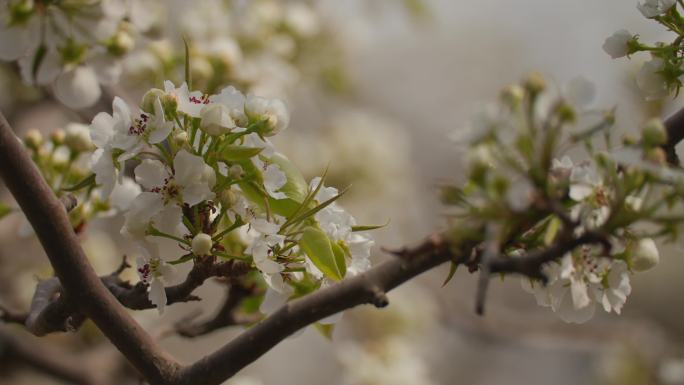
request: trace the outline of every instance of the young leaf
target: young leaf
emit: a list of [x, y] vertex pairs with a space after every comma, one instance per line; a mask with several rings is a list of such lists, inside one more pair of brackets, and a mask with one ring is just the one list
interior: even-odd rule
[[172, 265], [176, 265], [184, 263], [193, 259], [194, 255], [195, 254], [190, 253], [188, 254], [186, 254], [175, 260], [167, 262]]
[[222, 146], [220, 153], [220, 159], [227, 161], [238, 161], [248, 159], [253, 157], [259, 154], [264, 148], [252, 147], [247, 147], [236, 145], [229, 145]]
[[364, 225], [352, 226], [352, 232], [357, 232], [374, 230], [382, 228], [387, 226], [390, 222], [389, 219], [385, 224], [381, 225]]
[[0, 203], [0, 219], [12, 212], [12, 209], [8, 206], [2, 203]]
[[348, 253], [341, 245], [335, 242], [331, 241], [330, 244], [335, 258], [335, 262], [343, 278], [346, 274], [346, 260], [345, 258]]
[[458, 267], [458, 263], [452, 261], [450, 266], [450, 270], [447, 277], [446, 278], [442, 285], [442, 287], [446, 286], [450, 281], [453, 277]]
[[319, 270], [326, 276], [334, 280], [340, 280], [344, 277], [337, 263], [337, 259], [332, 249], [330, 240], [324, 232], [314, 227], [307, 227], [304, 231], [299, 243], [300, 247]]
[[184, 35], [183, 40], [185, 51], [185, 59], [184, 63], [185, 77], [185, 81], [187, 85], [189, 90], [192, 90], [191, 82], [191, 78], [190, 59], [189, 45]]
[[81, 189], [95, 185], [95, 181], [96, 177], [95, 174], [91, 174], [75, 185], [74, 186], [61, 188], [62, 191], [71, 192], [77, 191]]
[[322, 324], [317, 322], [314, 325], [317, 331], [324, 337], [329, 340], [332, 340], [335, 325], [333, 324]]

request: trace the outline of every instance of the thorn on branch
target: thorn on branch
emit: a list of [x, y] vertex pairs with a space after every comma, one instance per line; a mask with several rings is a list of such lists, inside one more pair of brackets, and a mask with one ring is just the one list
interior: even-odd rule
[[371, 289], [371, 298], [370, 302], [376, 307], [379, 308], [383, 308], [389, 305], [389, 301], [387, 297], [385, 292], [378, 287], [376, 286]]

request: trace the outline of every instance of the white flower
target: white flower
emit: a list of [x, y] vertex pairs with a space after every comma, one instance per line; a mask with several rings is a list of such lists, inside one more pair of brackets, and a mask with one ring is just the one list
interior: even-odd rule
[[596, 92], [596, 87], [592, 82], [583, 77], [577, 77], [572, 79], [565, 85], [564, 94], [565, 98], [574, 106], [578, 108], [584, 108], [589, 107], [595, 98]]
[[141, 188], [132, 178], [124, 177], [121, 184], [116, 184], [110, 196], [110, 205], [119, 211], [124, 211], [128, 210], [134, 200], [141, 192]]
[[38, 46], [40, 34], [40, 19], [34, 15], [29, 16], [28, 20], [24, 20], [20, 22], [10, 20], [5, 8], [10, 7], [10, 4], [0, 6], [0, 60], [7, 61], [14, 61], [28, 54]]
[[211, 103], [202, 108], [201, 113], [201, 121], [200, 125], [201, 129], [210, 135], [217, 136], [229, 133], [236, 125], [231, 116], [229, 108], [219, 103]]
[[247, 119], [244, 108], [245, 102], [245, 96], [238, 90], [231, 86], [223, 88], [219, 94], [210, 96], [208, 101], [225, 106], [228, 110], [228, 114], [236, 125], [243, 127], [247, 125]]
[[655, 242], [650, 238], [644, 238], [637, 241], [630, 250], [629, 256], [631, 268], [637, 271], [645, 271], [650, 269], [659, 263], [659, 253]]
[[56, 77], [54, 84], [54, 92], [56, 97], [69, 108], [76, 109], [81, 109], [95, 104], [101, 95], [101, 91], [96, 73], [90, 66], [77, 66], [76, 67], [63, 72]]
[[316, 35], [320, 29], [319, 21], [315, 12], [305, 3], [288, 3], [287, 7], [285, 10], [284, 21], [287, 26], [293, 30], [293, 32], [302, 37], [307, 38]]
[[655, 57], [649, 61], [645, 62], [639, 71], [636, 76], [636, 81], [639, 88], [645, 93], [648, 100], [657, 99], [667, 95], [667, 85], [665, 79], [660, 72], [663, 68], [664, 63], [663, 59]]
[[285, 174], [278, 165], [272, 163], [265, 166], [263, 170], [264, 186], [269, 195], [275, 199], [283, 199], [287, 198], [286, 194], [278, 191], [281, 188], [287, 183], [287, 178]]
[[92, 139], [91, 141], [89, 126], [79, 123], [70, 123], [65, 126], [65, 143], [72, 151], [82, 152], [91, 150], [93, 146]]
[[172, 266], [166, 263], [157, 257], [148, 259], [144, 258], [138, 258], [137, 263], [138, 266], [137, 271], [141, 281], [145, 284], [149, 285], [149, 292], [148, 294], [150, 302], [156, 306], [159, 314], [163, 314], [167, 300], [164, 284], [171, 279], [175, 272]]
[[290, 119], [289, 112], [284, 102], [279, 99], [268, 99], [249, 94], [245, 103], [245, 112], [248, 118], [255, 122], [264, 121], [265, 127], [259, 132], [265, 136], [272, 136], [287, 128]]
[[216, 178], [214, 170], [204, 162], [203, 158], [189, 153], [185, 150], [180, 150], [176, 155], [173, 162], [173, 173], [164, 164], [157, 160], [145, 159], [135, 170], [136, 180], [144, 187], [157, 194], [162, 201], [166, 203], [172, 202], [183, 203], [193, 206], [205, 200], [211, 199], [216, 195], [210, 190], [215, 186]]
[[583, 246], [571, 253], [567, 253], [559, 262], [552, 262], [544, 265], [543, 271], [548, 280], [546, 287], [538, 282], [531, 282], [528, 278], [523, 278], [523, 288], [527, 291], [534, 294], [539, 305], [549, 307], [564, 321], [572, 323], [584, 323], [594, 315], [596, 301], [600, 303], [606, 312], [614, 311], [619, 314], [631, 290], [627, 266], [623, 261], [610, 259], [596, 255], [594, 248], [587, 246]]
[[[352, 226], [356, 225], [355, 219], [334, 201], [326, 207], [317, 212], [314, 216], [320, 227], [333, 242], [341, 241], [348, 247], [351, 254], [351, 262], [348, 266], [347, 273], [352, 276], [367, 270], [370, 266], [370, 251], [374, 244], [373, 239], [364, 234], [352, 232]], [[339, 194], [338, 190], [332, 187], [328, 187], [322, 186], [314, 198], [319, 204], [333, 198]], [[321, 182], [321, 178], [317, 177], [311, 180], [309, 187], [313, 191]], [[321, 276], [319, 271], [310, 263], [306, 265], [310, 272], [316, 276]]]
[[642, 13], [644, 17], [649, 18], [653, 18], [663, 14], [670, 10], [676, 3], [676, 0], [645, 0], [641, 3], [637, 4], [637, 9]]
[[[96, 183], [101, 185], [103, 198], [106, 199], [111, 193], [116, 183], [119, 171], [123, 169], [123, 163], [136, 155], [142, 150], [142, 144], [137, 136], [129, 132], [132, 126], [132, 121], [129, 108], [122, 99], [115, 97], [113, 103], [113, 111], [112, 115], [102, 112], [98, 113], [94, 118], [90, 126], [90, 132], [92, 141], [98, 149], [92, 155], [92, 168], [96, 175]], [[114, 158], [114, 150], [122, 150], [116, 158], [116, 164]]]
[[182, 213], [180, 205], [185, 204], [193, 206], [205, 200], [212, 199], [215, 194], [210, 190], [214, 187], [216, 180], [214, 170], [203, 162], [202, 158], [181, 150], [175, 155], [172, 172], [163, 164], [156, 160], [145, 159], [135, 170], [136, 181], [149, 191], [141, 193], [135, 200], [129, 211], [125, 214], [125, 222], [122, 233], [144, 245], [148, 244], [146, 237], [146, 231], [151, 223], [161, 231], [172, 234], [177, 234], [181, 225]]
[[617, 31], [606, 39], [602, 47], [604, 51], [614, 59], [626, 56], [629, 54], [629, 48], [628, 43], [633, 37], [629, 31], [624, 29]]
[[611, 264], [605, 281], [600, 284], [593, 285], [593, 289], [595, 300], [601, 304], [606, 312], [614, 311], [616, 314], [620, 314], [622, 308], [626, 301], [627, 297], [631, 292], [631, 288], [627, 264], [623, 261], [615, 260]]
[[164, 82], [164, 89], [166, 93], [171, 95], [177, 100], [178, 111], [186, 114], [194, 118], [198, 118], [201, 117], [201, 112], [205, 105], [209, 104], [209, 100], [207, 96], [198, 91], [190, 92], [186, 83], [182, 83], [180, 87], [176, 88], [172, 82], [168, 80]]

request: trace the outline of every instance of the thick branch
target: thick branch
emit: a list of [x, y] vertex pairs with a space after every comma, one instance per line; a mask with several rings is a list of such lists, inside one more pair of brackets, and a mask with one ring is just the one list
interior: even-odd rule
[[[361, 304], [375, 304], [379, 306], [388, 305], [384, 293], [406, 281], [430, 269], [454, 258], [461, 259], [468, 253], [453, 254], [446, 242], [440, 236], [435, 236], [416, 249], [402, 251], [399, 257], [385, 262], [357, 276], [289, 303], [262, 322], [250, 328], [220, 349], [181, 371], [179, 384], [196, 384], [198, 379], [202, 379], [201, 383], [205, 385], [220, 384], [251, 363], [294, 332], [321, 319]], [[469, 246], [462, 249], [469, 250]]]
[[90, 265], [70, 224], [62, 203], [58, 200], [34, 165], [29, 155], [11, 129], [4, 116], [0, 113], [0, 175], [32, 225], [51, 263], [65, 290], [65, 295], [81, 309], [148, 380], [155, 384], [166, 384], [179, 367], [132, 318], [105, 287]]
[[666, 153], [668, 163], [672, 165], [679, 165], [680, 162], [675, 150], [675, 146], [684, 139], [684, 108], [682, 108], [666, 120], [665, 124], [668, 136], [668, 141], [663, 147]]
[[102, 385], [104, 381], [86, 368], [80, 360], [76, 359], [73, 355], [48, 349], [44, 346], [36, 346], [36, 344], [14, 335], [4, 328], [0, 326], [0, 362], [16, 364], [24, 364], [36, 370], [58, 379], [79, 385]]
[[176, 324], [176, 332], [183, 337], [192, 338], [207, 334], [213, 331], [226, 327], [249, 324], [259, 321], [262, 317], [258, 314], [242, 314], [238, 312], [243, 299], [247, 298], [255, 294], [259, 289], [254, 283], [246, 284], [242, 282], [231, 282], [227, 287], [225, 299], [215, 315], [211, 318], [201, 322], [190, 322], [196, 317], [189, 317]]

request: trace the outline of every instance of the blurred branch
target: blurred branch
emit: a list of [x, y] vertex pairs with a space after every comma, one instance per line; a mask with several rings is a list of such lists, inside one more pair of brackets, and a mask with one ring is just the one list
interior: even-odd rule
[[666, 153], [668, 163], [672, 165], [678, 166], [680, 165], [680, 161], [675, 149], [676, 145], [684, 139], [684, 107], [664, 121], [668, 136], [668, 141], [663, 147]]
[[221, 306], [213, 317], [202, 322], [192, 323], [195, 316], [187, 317], [175, 324], [175, 330], [178, 334], [184, 337], [191, 338], [201, 336], [225, 327], [250, 324], [258, 321], [263, 317], [259, 314], [240, 314], [239, 311], [242, 300], [254, 295], [259, 290], [258, 286], [252, 283], [250, 284], [236, 281], [228, 284], [225, 298]]
[[98, 376], [93, 372], [87, 369], [88, 366], [84, 365], [82, 360], [78, 359], [71, 354], [63, 351], [57, 351], [42, 345], [38, 345], [18, 336], [14, 335], [4, 328], [0, 326], [0, 361], [4, 364], [12, 363], [14, 365], [19, 365], [23, 364], [45, 374], [60, 380], [79, 385], [103, 385], [109, 383], [104, 380], [104, 376]]

